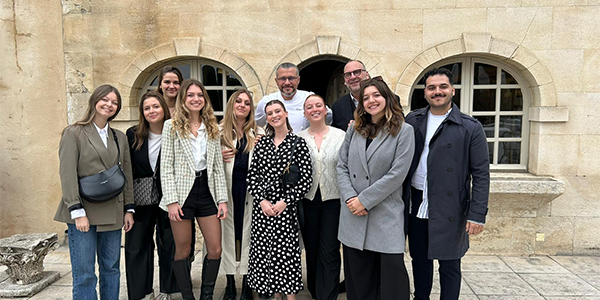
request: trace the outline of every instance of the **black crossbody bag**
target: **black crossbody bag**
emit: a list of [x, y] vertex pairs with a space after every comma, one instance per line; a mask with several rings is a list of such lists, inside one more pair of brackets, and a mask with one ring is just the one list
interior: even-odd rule
[[127, 181], [126, 177], [122, 168], [120, 157], [120, 149], [117, 137], [116, 132], [111, 128], [118, 152], [118, 163], [109, 169], [90, 176], [80, 177], [79, 180], [79, 191], [81, 196], [86, 200], [93, 203], [97, 203], [104, 202], [113, 198], [120, 194], [123, 190]]
[[[299, 183], [300, 177], [300, 170], [298, 165], [293, 164], [293, 160], [297, 143], [300, 137], [296, 136], [292, 149], [290, 159], [286, 167], [283, 171], [281, 178], [284, 190], [285, 190], [288, 185], [294, 186]], [[297, 212], [298, 225], [298, 229], [301, 230], [304, 226], [305, 221], [304, 214], [302, 199], [296, 202]]]

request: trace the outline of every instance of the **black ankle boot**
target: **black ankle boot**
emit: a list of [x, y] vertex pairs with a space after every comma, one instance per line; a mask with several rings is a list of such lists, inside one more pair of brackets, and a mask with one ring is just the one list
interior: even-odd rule
[[180, 260], [175, 260], [171, 262], [172, 267], [172, 271], [175, 277], [177, 283], [180, 289], [182, 296], [183, 300], [195, 300], [193, 293], [192, 283], [190, 273], [190, 265], [188, 259], [184, 259]]
[[247, 275], [243, 275], [242, 288], [241, 292], [241, 296], [239, 300], [253, 300], [253, 295], [252, 290], [249, 286], [247, 280]]
[[216, 281], [220, 264], [221, 258], [217, 259], [209, 259], [205, 256], [203, 263], [201, 292], [200, 300], [212, 300]]
[[224, 295], [223, 300], [236, 300], [236, 294], [237, 294], [234, 275], [228, 275], [230, 274], [226, 275], [227, 281], [227, 286], [226, 286]]

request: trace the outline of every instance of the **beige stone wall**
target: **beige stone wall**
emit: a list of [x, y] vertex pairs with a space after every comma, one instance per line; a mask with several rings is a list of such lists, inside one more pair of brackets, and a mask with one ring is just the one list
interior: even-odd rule
[[63, 232], [65, 226], [51, 220], [61, 196], [58, 172], [58, 157], [57, 153], [61, 130], [66, 126], [66, 117], [67, 109], [65, 91], [62, 36], [62, 15], [60, 2], [49, 0], [45, 1], [33, 0], [3, 0], [0, 9], [0, 103], [1, 108], [0, 119], [0, 238], [17, 233], [36, 232]]
[[[52, 107], [60, 117], [55, 130], [79, 118], [91, 91], [100, 84], [108, 83], [117, 86], [129, 105], [134, 105], [143, 80], [155, 66], [173, 59], [198, 56], [219, 61], [233, 69], [258, 96], [274, 91], [273, 69], [281, 61], [304, 62], [318, 55], [331, 54], [363, 60], [372, 75], [382, 75], [407, 106], [411, 87], [421, 72], [431, 64], [456, 55], [477, 55], [501, 61], [518, 70], [525, 79], [531, 93], [528, 174], [494, 175], [487, 232], [473, 241], [473, 253], [600, 253], [600, 237], [595, 229], [600, 225], [600, 129], [597, 125], [600, 113], [600, 36], [600, 2], [593, 0], [546, 1], [536, 0], [407, 0], [329, 1], [314, 0], [285, 2], [269, 0], [225, 1], [168, 0], [159, 2], [130, 0], [62, 0], [62, 16], [54, 3], [51, 10], [39, 3], [17, 17], [27, 27], [40, 27], [35, 20], [44, 19], [45, 26], [39, 29], [52, 34], [26, 36], [17, 34], [17, 41], [47, 43], [47, 48], [31, 56], [28, 62], [36, 66], [34, 77], [51, 72], [58, 74], [44, 82], [61, 102]], [[54, 141], [42, 144], [52, 150], [32, 160], [38, 165], [47, 160], [42, 171], [49, 182], [40, 186], [47, 190], [49, 203], [57, 199], [59, 194], [56, 172], [56, 147], [58, 136]], [[2, 148], [2, 184], [4, 188], [7, 171], [17, 165], [13, 158], [35, 157], [10, 146]], [[2, 203], [7, 203], [4, 194], [30, 204], [30, 190], [20, 181], [9, 193], [3, 191]], [[126, 108], [119, 114], [117, 127], [125, 128], [137, 117], [135, 111]], [[8, 24], [12, 19], [10, 3], [3, 6], [3, 23]], [[3, 132], [3, 141], [10, 139], [22, 140], [30, 135]], [[21, 81], [8, 94], [14, 95], [30, 86]], [[3, 45], [2, 56], [13, 58], [12, 46]], [[29, 111], [24, 120], [39, 120], [43, 116]], [[53, 202], [45, 214], [49, 220], [55, 207]], [[3, 32], [11, 44], [15, 34]], [[560, 181], [548, 181], [541, 176], [552, 177]], [[5, 235], [19, 230], [3, 229]], [[26, 18], [26, 13], [35, 14], [36, 18]], [[26, 104], [21, 100], [6, 105]], [[19, 70], [13, 62], [9, 70]], [[26, 230], [39, 231], [39, 227], [32, 227]], [[61, 24], [64, 37], [60, 37]]]

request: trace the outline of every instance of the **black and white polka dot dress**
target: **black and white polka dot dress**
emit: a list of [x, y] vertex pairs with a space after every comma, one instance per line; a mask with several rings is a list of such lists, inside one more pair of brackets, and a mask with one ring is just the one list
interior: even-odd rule
[[[309, 151], [304, 140], [291, 133], [290, 132], [276, 150], [273, 137], [265, 136], [261, 138], [255, 148], [251, 166], [247, 177], [248, 189], [254, 198], [251, 227], [248, 278], [249, 286], [261, 294], [271, 294], [279, 292], [286, 295], [294, 294], [303, 289], [301, 265], [301, 251], [299, 245], [299, 233], [297, 227], [297, 217], [296, 202], [302, 199], [309, 190], [312, 182], [312, 169]], [[285, 192], [281, 183], [281, 175], [291, 156], [291, 149], [296, 138], [298, 139], [293, 160], [300, 167], [301, 177], [296, 187], [288, 187]], [[281, 199], [287, 203], [287, 207], [279, 216], [271, 217], [265, 215], [260, 205], [261, 200], [267, 200], [274, 204]]]

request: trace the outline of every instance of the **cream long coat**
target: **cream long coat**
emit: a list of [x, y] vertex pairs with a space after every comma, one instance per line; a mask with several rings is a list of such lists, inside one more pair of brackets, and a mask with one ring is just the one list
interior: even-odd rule
[[69, 208], [78, 205], [82, 205], [91, 225], [96, 225], [98, 232], [117, 230], [122, 229], [125, 205], [133, 205], [133, 182], [128, 142], [126, 135], [119, 130], [115, 130], [118, 140], [123, 170], [127, 179], [127, 183], [124, 190], [117, 197], [101, 203], [94, 203], [84, 200], [79, 193], [78, 178], [93, 175], [110, 168], [118, 162], [116, 146], [112, 130], [108, 130], [107, 146], [104, 145], [94, 125], [90, 124], [80, 126], [71, 126], [65, 129], [60, 142], [59, 154], [60, 162], [60, 175], [62, 191], [62, 200], [59, 204], [54, 219], [56, 221], [74, 224], [74, 220], [70, 216]]
[[[227, 181], [228, 201], [228, 216], [226, 220], [221, 221], [222, 233], [222, 257], [220, 269], [220, 274], [240, 274], [244, 275], [248, 273], [248, 261], [252, 212], [253, 196], [248, 192], [246, 192], [241, 245], [241, 255], [240, 262], [236, 262], [234, 215], [234, 205], [231, 193], [232, 189], [232, 175], [235, 157], [231, 162], [224, 162], [225, 176]], [[250, 134], [257, 135], [264, 135], [264, 130], [258, 126], [257, 132]], [[248, 169], [251, 163], [254, 151], [249, 152]], [[236, 146], [238, 141], [232, 141]], [[223, 145], [221, 149], [227, 149]]]
[[[178, 132], [172, 132], [172, 120], [168, 120], [164, 122], [160, 165], [163, 196], [159, 205], [163, 210], [168, 211], [167, 205], [177, 202], [182, 208], [192, 188], [195, 178], [195, 170], [194, 159], [192, 151], [191, 138], [187, 137], [181, 138]], [[206, 160], [209, 190], [216, 204], [227, 201], [227, 196], [226, 183], [223, 166], [223, 162], [219, 139], [212, 139], [207, 135], [207, 141]]]

